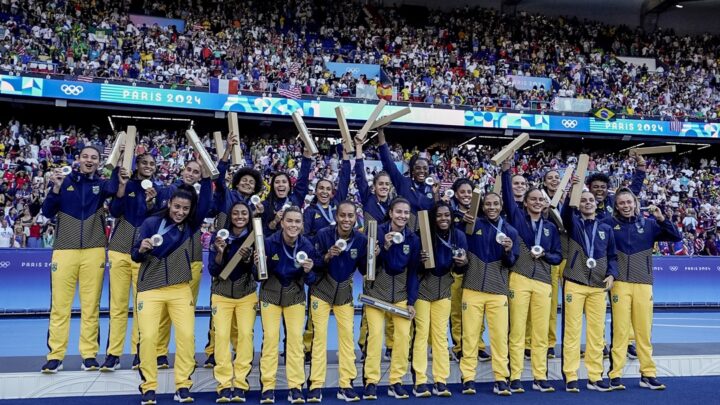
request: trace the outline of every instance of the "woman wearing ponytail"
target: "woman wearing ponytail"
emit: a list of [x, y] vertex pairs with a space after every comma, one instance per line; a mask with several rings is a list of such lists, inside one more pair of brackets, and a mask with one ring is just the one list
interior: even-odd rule
[[[256, 315], [257, 293], [257, 285], [252, 270], [252, 247], [242, 247], [250, 232], [251, 208], [244, 202], [238, 201], [230, 209], [223, 232], [217, 232], [213, 234], [208, 260], [209, 271], [212, 276], [211, 301], [215, 347], [214, 359], [216, 363], [213, 373], [218, 383], [217, 389], [218, 397], [216, 402], [245, 402], [245, 394], [249, 389], [248, 376], [252, 368], [253, 350], [253, 335]], [[219, 278], [222, 272], [237, 254], [240, 260], [226, 279]], [[233, 362], [230, 348], [231, 342], [237, 356]], [[233, 328], [237, 329], [233, 334]]]
[[[196, 194], [204, 197], [198, 199], [197, 211], [208, 214], [213, 205], [212, 190], [212, 183], [208, 169], [197, 160], [187, 162], [181, 174], [181, 178], [174, 184], [166, 188], [165, 192], [157, 193], [160, 201], [160, 207], [166, 207], [169, 202], [168, 195], [172, 195], [181, 186], [189, 187], [195, 190]], [[189, 253], [192, 271], [192, 278], [190, 285], [193, 296], [193, 302], [197, 302], [203, 265], [202, 256], [202, 230], [199, 226], [190, 241]], [[158, 368], [165, 369], [170, 368], [168, 357], [168, 346], [170, 339], [170, 325], [169, 318], [165, 315], [160, 324], [160, 328], [157, 364]]]
[[132, 250], [132, 259], [140, 264], [137, 288], [137, 308], [140, 342], [139, 346], [142, 405], [156, 404], [157, 378], [157, 357], [159, 333], [158, 326], [164, 317], [168, 316], [175, 328], [175, 400], [182, 403], [194, 402], [189, 390], [192, 385], [191, 376], [195, 369], [194, 341], [195, 302], [190, 284], [193, 278], [190, 252], [192, 248], [192, 239], [200, 228], [209, 208], [199, 209], [198, 200], [210, 199], [210, 190], [207, 186], [202, 189], [199, 198], [193, 186], [179, 185], [169, 199], [167, 208], [148, 218], [142, 224], [138, 238]]
[[47, 342], [49, 350], [46, 363], [40, 370], [44, 373], [56, 373], [63, 368], [62, 363], [67, 350], [72, 302], [78, 282], [81, 307], [81, 321], [79, 351], [83, 359], [81, 369], [86, 370], [97, 370], [99, 365], [96, 359], [99, 343], [99, 310], [105, 264], [105, 249], [107, 241], [105, 230], [104, 201], [116, 194], [119, 181], [126, 182], [131, 174], [123, 168], [114, 171], [110, 180], [101, 179], [97, 172], [100, 161], [100, 150], [88, 145], [80, 151], [77, 168], [66, 173], [58, 168], [53, 171], [49, 191], [42, 205], [42, 214], [49, 219], [57, 217], [57, 231], [54, 239], [51, 269], [51, 309]]
[[[113, 371], [119, 368], [125, 340], [128, 320], [128, 305], [130, 298], [130, 289], [132, 288], [133, 311], [137, 310], [136, 302], [138, 273], [140, 264], [131, 259], [131, 250], [138, 238], [141, 225], [152, 213], [158, 211], [157, 195], [166, 193], [165, 187], [157, 185], [153, 180], [156, 169], [156, 162], [153, 156], [147, 153], [135, 156], [135, 171], [127, 183], [121, 180], [117, 194], [110, 204], [110, 212], [116, 223], [109, 243], [108, 256], [110, 267], [110, 318], [106, 359], [100, 369], [102, 371]], [[131, 351], [134, 356], [132, 367], [136, 369], [140, 362], [137, 350], [139, 340], [137, 322], [132, 322]]]
[[666, 387], [656, 377], [656, 368], [652, 356], [651, 334], [653, 314], [653, 272], [651, 255], [656, 241], [678, 242], [683, 238], [669, 217], [665, 216], [659, 208], [652, 206], [648, 208], [650, 218], [644, 218], [640, 212], [638, 199], [630, 189], [622, 188], [615, 193], [613, 214], [604, 220], [611, 225], [614, 232], [618, 258], [618, 277], [611, 291], [612, 331], [611, 364], [609, 373], [611, 389], [616, 390], [626, 389], [621, 379], [626, 361], [630, 327], [633, 326], [641, 375], [639, 386], [660, 391]]

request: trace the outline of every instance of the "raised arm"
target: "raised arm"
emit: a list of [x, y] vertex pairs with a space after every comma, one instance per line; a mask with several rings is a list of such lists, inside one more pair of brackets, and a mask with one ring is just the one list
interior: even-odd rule
[[403, 191], [406, 187], [406, 181], [409, 181], [398, 169], [392, 159], [389, 148], [386, 142], [382, 129], [378, 130], [379, 148], [379, 153], [383, 168], [389, 175], [394, 186], [400, 195], [403, 195]]
[[341, 166], [338, 183], [336, 190], [335, 200], [339, 203], [347, 199], [349, 193], [350, 177], [351, 172], [350, 163], [345, 152], [343, 152], [344, 158], [342, 161]]
[[305, 195], [307, 195], [309, 187], [309, 176], [313, 160], [307, 148], [303, 156], [298, 178], [294, 188], [293, 189], [293, 194], [294, 200], [295, 205], [301, 206], [304, 201]]
[[514, 225], [518, 224], [518, 221], [523, 221], [523, 214], [518, 207], [513, 195], [509, 161], [503, 162], [501, 179], [502, 183], [502, 188], [501, 192], [503, 201], [503, 207], [507, 212], [510, 222]]

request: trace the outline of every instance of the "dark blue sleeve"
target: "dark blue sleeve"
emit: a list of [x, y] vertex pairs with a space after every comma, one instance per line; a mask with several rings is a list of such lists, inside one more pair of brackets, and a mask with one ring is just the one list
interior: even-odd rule
[[229, 165], [227, 161], [220, 160], [217, 164], [217, 168], [219, 173], [218, 177], [214, 180], [216, 193], [218, 192], [225, 191], [226, 189], [225, 179], [227, 171]]
[[307, 207], [304, 212], [303, 215], [303, 235], [308, 235], [311, 233], [314, 214], [315, 210], [310, 207]]
[[511, 237], [513, 241], [513, 245], [510, 252], [506, 252], [503, 248], [502, 262], [505, 267], [512, 267], [518, 259], [519, 255], [519, 237], [517, 231], [513, 230], [508, 233], [509, 237]]
[[551, 229], [551, 249], [545, 251], [545, 254], [543, 258], [546, 262], [552, 265], [559, 265], [562, 261], [562, 252], [558, 229], [551, 224], [549, 224]]
[[383, 168], [389, 175], [393, 184], [397, 190], [399, 195], [407, 198], [409, 195], [409, 187], [408, 183], [410, 180], [406, 178], [400, 172], [395, 164], [392, 160], [389, 149], [388, 144], [384, 144], [379, 147], [379, 152]]
[[[469, 251], [469, 247], [465, 233], [459, 229], [455, 229], [456, 237], [456, 243], [459, 248], [463, 249], [466, 253], [466, 258]], [[466, 266], [458, 267], [456, 266], [454, 270], [457, 273], [464, 273], [468, 265], [464, 265]]]
[[119, 165], [112, 172], [110, 179], [102, 182], [102, 193], [103, 199], [114, 196], [117, 192], [119, 187]]
[[125, 197], [114, 197], [111, 201], [109, 209], [110, 214], [113, 218], [117, 218], [121, 217], [124, 213], [125, 209]]
[[636, 169], [633, 175], [631, 184], [629, 188], [638, 197], [643, 187], [644, 180], [646, 176], [646, 172]]
[[66, 177], [63, 181], [61, 186], [60, 193], [56, 194], [51, 187], [42, 205], [42, 212], [44, 216], [50, 219], [54, 218], [57, 214], [60, 208], [61, 194], [67, 182], [71, 181]]
[[355, 174], [355, 178], [356, 186], [359, 192], [362, 204], [365, 204], [368, 200], [372, 194], [368, 185], [365, 175], [364, 160], [362, 159], [356, 159], [354, 168]]
[[305, 284], [310, 285], [315, 284], [317, 280], [317, 274], [314, 270], [316, 266], [322, 265], [322, 258], [312, 244], [309, 239], [306, 239], [304, 245], [304, 249], [308, 255], [309, 258], [313, 260], [313, 269], [309, 272], [304, 274], [304, 280]]
[[[224, 268], [226, 260], [222, 260], [222, 264], [218, 265], [215, 260], [218, 254], [214, 243], [210, 243], [208, 251], [208, 269], [210, 273], [214, 277], [218, 277]], [[211, 241], [215, 241], [216, 233], [213, 233], [212, 238], [211, 236]], [[225, 252], [230, 248], [230, 245], [227, 245]]]
[[651, 221], [655, 223], [655, 225], [653, 228], [654, 241], [661, 241], [678, 242], [682, 240], [682, 236], [676, 227], [668, 217], [666, 217], [665, 221], [661, 222], [657, 221]]
[[212, 205], [213, 198], [212, 197], [212, 182], [210, 178], [203, 178], [200, 183], [201, 185], [201, 189], [198, 198], [198, 205], [195, 213], [195, 217], [192, 221], [193, 233], [199, 229], [209, 212]]
[[338, 186], [337, 186], [335, 199], [339, 203], [347, 199], [348, 194], [349, 190], [351, 169], [349, 160], [342, 160], [341, 167], [339, 177]]
[[614, 233], [610, 227], [607, 248], [607, 268], [606, 277], [612, 275], [616, 281], [619, 275], [618, 268], [617, 256], [615, 242]]
[[144, 253], [140, 253], [139, 249], [141, 244], [143, 240], [151, 237], [155, 232], [154, 226], [151, 226], [151, 221], [147, 218], [142, 224], [139, 231], [139, 235], [134, 244], [131, 250], [131, 257], [133, 261], [140, 263], [146, 259], [148, 252]]
[[311, 166], [313, 162], [312, 158], [307, 158], [303, 156], [298, 178], [293, 191], [292, 197], [294, 197], [294, 203], [298, 206], [302, 206], [304, 202], [305, 196], [307, 195], [309, 187], [309, 177]]
[[519, 225], [520, 221], [524, 221], [521, 210], [519, 209], [512, 193], [512, 186], [510, 172], [509, 170], [502, 172], [501, 178], [502, 184], [502, 190], [503, 208], [508, 215], [508, 218], [512, 225], [516, 227]]
[[407, 302], [408, 305], [414, 305], [418, 297], [419, 284], [418, 273], [420, 266], [420, 240], [416, 236], [414, 244], [415, 245], [408, 265], [407, 284], [408, 299]]
[[569, 204], [563, 204], [560, 208], [563, 224], [568, 234], [572, 236], [575, 226], [575, 221], [578, 215], [577, 209], [569, 207]]

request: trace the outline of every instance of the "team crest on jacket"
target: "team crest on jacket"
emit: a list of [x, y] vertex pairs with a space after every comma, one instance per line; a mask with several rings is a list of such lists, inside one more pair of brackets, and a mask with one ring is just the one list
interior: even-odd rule
[[92, 187], [92, 190], [93, 194], [99, 194], [100, 190], [100, 186], [98, 185], [96, 185]]
[[544, 235], [547, 237], [551, 236], [549, 234], [549, 230], [548, 228], [544, 228]]
[[605, 232], [603, 231], [599, 231], [598, 234], [601, 240], [605, 240]]
[[406, 256], [407, 255], [410, 253], [410, 249], [409, 245], [405, 244], [407, 245], [403, 245], [403, 252]]
[[607, 212], [612, 213], [613, 213], [613, 208], [611, 206], [607, 206], [606, 208]]
[[357, 259], [358, 255], [358, 250], [354, 248], [350, 250], [350, 256], [352, 260]]

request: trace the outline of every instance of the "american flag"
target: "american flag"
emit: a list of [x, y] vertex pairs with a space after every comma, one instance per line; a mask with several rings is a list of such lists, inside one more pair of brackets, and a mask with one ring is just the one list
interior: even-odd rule
[[278, 92], [281, 96], [292, 99], [300, 99], [301, 96], [301, 92], [299, 86], [292, 86], [286, 89], [284, 88], [280, 88], [279, 87]]
[[299, 72], [301, 66], [300, 65], [298, 62], [293, 62], [289, 67], [289, 73], [297, 75]]
[[673, 117], [670, 123], [670, 130], [676, 132], [681, 132], [683, 128], [683, 122], [676, 118], [678, 117]]
[[22, 56], [26, 54], [26, 49], [21, 43], [17, 49], [17, 54]]
[[79, 75], [77, 78], [77, 80], [83, 82], [92, 83], [93, 81], [93, 77], [91, 76]]

